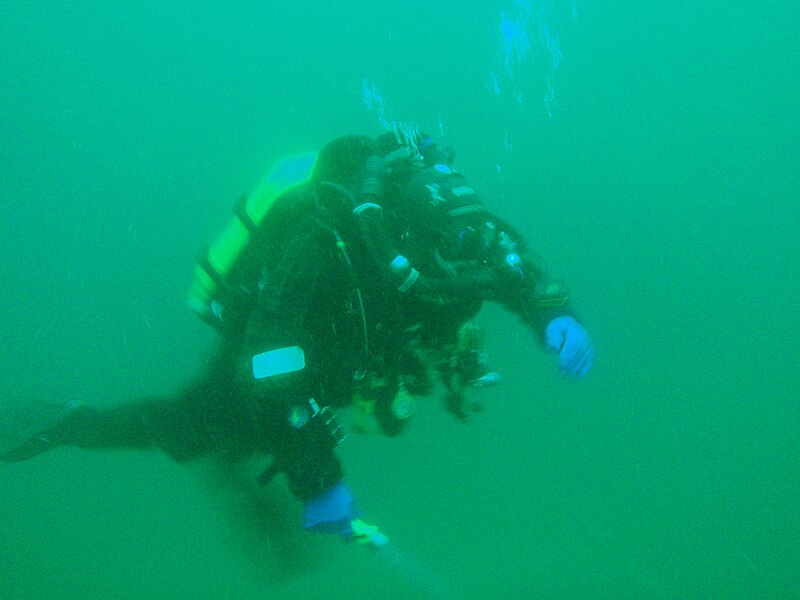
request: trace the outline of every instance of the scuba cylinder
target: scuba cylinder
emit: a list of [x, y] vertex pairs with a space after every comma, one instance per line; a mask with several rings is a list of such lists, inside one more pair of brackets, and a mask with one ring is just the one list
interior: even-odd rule
[[283, 159], [276, 164], [252, 194], [236, 207], [235, 216], [198, 261], [187, 300], [188, 305], [204, 320], [213, 323], [221, 320], [221, 312], [224, 305], [224, 297], [228, 290], [231, 276], [238, 266], [242, 256], [252, 241], [265, 217], [280, 196], [289, 190], [308, 181], [316, 158], [316, 153], [307, 153]]

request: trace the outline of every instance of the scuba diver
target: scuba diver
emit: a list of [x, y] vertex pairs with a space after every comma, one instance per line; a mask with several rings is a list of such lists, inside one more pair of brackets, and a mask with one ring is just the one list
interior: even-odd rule
[[467, 391], [497, 381], [483, 352], [481, 334], [473, 319], [486, 300], [504, 305], [532, 329], [544, 347], [559, 354], [559, 367], [566, 376], [578, 379], [590, 370], [595, 356], [591, 339], [572, 311], [564, 286], [549, 278], [529, 256], [520, 232], [487, 210], [478, 195], [453, 167], [454, 153], [412, 127], [398, 127], [377, 138], [352, 135], [333, 140], [316, 155], [282, 161], [253, 195], [237, 206], [236, 217], [199, 263], [188, 303], [220, 332], [218, 347], [202, 375], [178, 394], [98, 408], [77, 402], [4, 407], [0, 429], [0, 461], [23, 461], [55, 447], [159, 449], [180, 463], [211, 454], [231, 462], [264, 456], [263, 484], [282, 472], [294, 496], [304, 504], [304, 528], [355, 538], [376, 533], [360, 521], [335, 448], [346, 436], [334, 410], [353, 407], [356, 430], [398, 435], [414, 413], [415, 398], [431, 394], [438, 378], [445, 392], [444, 406], [462, 420], [470, 412]]

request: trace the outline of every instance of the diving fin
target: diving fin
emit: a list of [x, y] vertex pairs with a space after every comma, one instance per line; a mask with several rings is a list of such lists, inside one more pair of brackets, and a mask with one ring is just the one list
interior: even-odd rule
[[0, 462], [17, 462], [27, 460], [60, 445], [58, 431], [66, 427], [72, 414], [85, 406], [75, 400], [62, 404], [27, 401], [14, 401], [0, 407]]

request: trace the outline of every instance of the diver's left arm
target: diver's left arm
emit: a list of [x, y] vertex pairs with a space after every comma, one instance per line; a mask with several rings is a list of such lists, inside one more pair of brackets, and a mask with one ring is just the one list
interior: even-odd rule
[[595, 353], [593, 342], [585, 327], [580, 322], [570, 304], [567, 290], [561, 283], [550, 278], [524, 251], [524, 243], [518, 233], [498, 222], [500, 230], [497, 237], [491, 262], [496, 282], [490, 289], [490, 299], [504, 305], [521, 318], [533, 331], [546, 349], [559, 354], [559, 370], [567, 377], [578, 379], [587, 374], [593, 364]]

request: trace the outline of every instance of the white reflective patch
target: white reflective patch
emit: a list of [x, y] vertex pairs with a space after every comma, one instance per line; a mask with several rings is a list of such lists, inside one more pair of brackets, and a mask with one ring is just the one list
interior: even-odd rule
[[298, 346], [291, 346], [265, 352], [254, 356], [252, 360], [252, 366], [254, 378], [261, 379], [277, 375], [299, 371], [305, 367], [305, 358], [303, 350]]
[[470, 195], [474, 195], [475, 191], [471, 187], [467, 186], [459, 186], [461, 187], [456, 187], [451, 190], [456, 197], [460, 197]]

